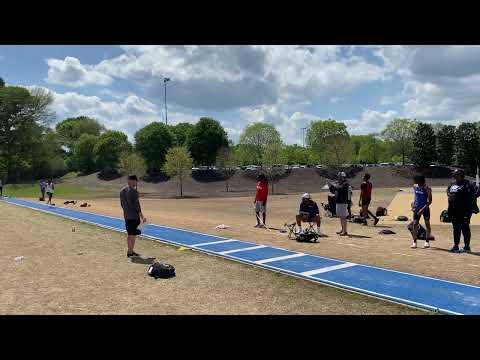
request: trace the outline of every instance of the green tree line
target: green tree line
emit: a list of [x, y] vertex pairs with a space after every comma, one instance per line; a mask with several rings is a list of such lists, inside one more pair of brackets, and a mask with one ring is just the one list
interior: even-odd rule
[[480, 145], [480, 127], [478, 123], [463, 123], [458, 126], [439, 124], [430, 124], [403, 118], [392, 119], [381, 133], [362, 135], [351, 135], [344, 123], [330, 119], [311, 121], [305, 137], [306, 146], [285, 144], [279, 131], [271, 124], [260, 122], [247, 126], [241, 134], [238, 143], [234, 145], [219, 121], [204, 116], [195, 124], [183, 122], [176, 125], [166, 125], [155, 120], [134, 133], [133, 142], [121, 131], [107, 129], [95, 119], [84, 116], [65, 119], [53, 125], [54, 116], [49, 109], [53, 99], [47, 91], [37, 89], [29, 90], [23, 87], [7, 86], [0, 78], [0, 176], [4, 181], [15, 182], [51, 177], [58, 177], [72, 171], [84, 174], [98, 172], [102, 175], [121, 174], [135, 172], [139, 175], [154, 175], [162, 171], [184, 178], [186, 172], [175, 168], [171, 163], [175, 161], [183, 166], [217, 166], [227, 179], [233, 175], [237, 166], [256, 165], [262, 168], [272, 181], [272, 186], [284, 173], [284, 165], [315, 165], [340, 166], [347, 163], [354, 164], [389, 162], [406, 164], [411, 163], [422, 168], [434, 163], [464, 167], [471, 175], [475, 171], [479, 161]]

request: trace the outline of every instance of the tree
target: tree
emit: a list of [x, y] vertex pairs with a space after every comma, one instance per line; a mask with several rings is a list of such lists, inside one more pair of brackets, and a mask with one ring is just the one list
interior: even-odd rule
[[193, 160], [188, 150], [184, 145], [180, 147], [174, 147], [169, 150], [166, 156], [166, 160], [164, 165], [164, 169], [168, 176], [173, 177], [177, 176], [179, 183], [180, 196], [183, 197], [183, 181], [186, 177], [191, 175], [193, 163]]
[[455, 126], [447, 125], [442, 125], [438, 130], [436, 136], [437, 140], [436, 149], [437, 155], [437, 159], [440, 164], [449, 166], [453, 164], [455, 160], [455, 130], [456, 132]]
[[4, 82], [3, 78], [0, 77], [0, 88], [6, 87], [5, 86], [5, 80]]
[[405, 161], [410, 155], [413, 144], [413, 140], [415, 133], [416, 125], [416, 121], [410, 119], [402, 118], [398, 118], [391, 121], [383, 131], [382, 135], [384, 139], [391, 142], [393, 146], [395, 151], [401, 154], [402, 158], [402, 165], [405, 165]]
[[472, 123], [463, 123], [458, 126], [456, 133], [456, 142], [457, 164], [461, 167], [465, 169], [467, 173], [474, 175], [479, 162], [480, 142], [480, 136], [478, 128]]
[[126, 152], [121, 155], [119, 164], [119, 168], [122, 175], [127, 175], [134, 174], [141, 178], [145, 176], [147, 171], [147, 166], [145, 161], [142, 156], [137, 153], [133, 152], [130, 153]]
[[72, 118], [68, 118], [60, 122], [56, 126], [56, 130], [61, 140], [63, 145], [67, 147], [70, 152], [73, 152], [73, 148], [75, 143], [83, 134], [87, 134], [95, 136], [99, 136], [103, 132], [105, 131], [105, 127], [102, 125], [95, 119], [83, 116]]
[[74, 143], [73, 154], [72, 159], [74, 164], [73, 167], [77, 170], [84, 174], [89, 174], [97, 170], [95, 159], [95, 154], [94, 149], [98, 139], [96, 136], [89, 134], [84, 134]]
[[321, 120], [312, 122], [307, 132], [307, 143], [319, 157], [323, 164], [327, 164], [331, 165], [340, 166], [345, 163], [350, 161], [351, 157], [352, 149], [350, 142], [350, 138], [345, 124], [331, 120]]
[[236, 173], [237, 160], [233, 151], [232, 147], [221, 147], [218, 152], [216, 161], [216, 165], [218, 169], [224, 178], [226, 185], [226, 191], [229, 192], [229, 179]]
[[263, 163], [262, 170], [265, 174], [268, 179], [271, 186], [271, 193], [274, 194], [274, 184], [278, 182], [284, 174], [285, 174], [286, 170], [283, 165], [281, 165], [284, 161], [282, 154], [283, 147], [281, 143], [277, 142], [274, 142], [267, 145], [265, 152], [263, 156]]
[[137, 151], [142, 155], [146, 162], [148, 171], [150, 174], [161, 170], [164, 163], [167, 152], [172, 146], [174, 141], [174, 138], [168, 126], [159, 122], [153, 122], [136, 132], [135, 136], [135, 146]]
[[188, 138], [195, 127], [195, 125], [188, 123], [180, 123], [178, 124], [173, 126], [169, 126], [170, 129], [173, 135], [174, 141], [175, 146], [182, 146], [187, 145]]
[[50, 104], [53, 100], [52, 96], [49, 92], [42, 89], [34, 89], [30, 91], [22, 87], [8, 86], [0, 87], [0, 158], [6, 173], [6, 176], [9, 181], [15, 181], [26, 174], [25, 170], [31, 171], [33, 156], [37, 148], [42, 142], [42, 138], [46, 132], [52, 115], [49, 109]]
[[416, 132], [414, 133], [413, 142], [412, 140], [413, 146], [411, 159], [415, 166], [420, 167], [427, 167], [431, 164], [436, 161], [436, 139], [433, 127], [429, 124], [420, 122], [416, 126]]
[[128, 140], [127, 136], [123, 133], [119, 131], [108, 130], [98, 137], [94, 149], [95, 161], [98, 168], [103, 172], [115, 172], [118, 170], [118, 166], [120, 155], [124, 152], [132, 150], [132, 147]]
[[205, 117], [202, 117], [195, 125], [191, 132], [187, 140], [188, 148], [194, 160], [195, 164], [209, 166], [215, 163], [217, 153], [220, 148], [228, 145], [228, 138], [224, 129], [219, 122], [213, 119]]
[[310, 149], [302, 147], [295, 144], [293, 145], [285, 145], [282, 150], [282, 157], [285, 163], [289, 165], [299, 164], [306, 165], [311, 165], [315, 162], [312, 156]]
[[264, 123], [256, 123], [245, 128], [240, 137], [240, 142], [239, 140], [241, 156], [246, 160], [252, 164], [258, 165], [262, 165], [264, 161], [264, 154], [267, 147], [273, 143], [281, 143], [281, 139], [280, 134], [274, 126]]

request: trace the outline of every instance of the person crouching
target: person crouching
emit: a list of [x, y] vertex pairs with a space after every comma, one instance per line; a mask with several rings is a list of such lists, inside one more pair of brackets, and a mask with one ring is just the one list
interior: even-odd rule
[[299, 227], [299, 232], [302, 232], [302, 222], [316, 223], [317, 227], [317, 234], [321, 235], [320, 229], [321, 223], [321, 219], [320, 215], [319, 208], [316, 202], [311, 199], [311, 195], [308, 193], [303, 194], [299, 209], [299, 213], [296, 217], [297, 226]]

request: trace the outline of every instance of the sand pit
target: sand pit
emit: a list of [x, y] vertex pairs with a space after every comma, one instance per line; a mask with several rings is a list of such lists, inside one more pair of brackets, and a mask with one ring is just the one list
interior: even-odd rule
[[[397, 193], [388, 207], [388, 215], [382, 219], [382, 223], [387, 224], [396, 224], [403, 223], [395, 220], [397, 216], [403, 215], [408, 217], [411, 222], [413, 215], [411, 209], [411, 204], [413, 201], [413, 193], [411, 188], [405, 188]], [[432, 188], [433, 201], [430, 207], [431, 215], [431, 225], [437, 225], [452, 226], [448, 223], [444, 223], [440, 221], [440, 215], [443, 210], [447, 209], [448, 203], [447, 196], [445, 188]], [[480, 215], [473, 214], [471, 221], [471, 225], [480, 225]]]

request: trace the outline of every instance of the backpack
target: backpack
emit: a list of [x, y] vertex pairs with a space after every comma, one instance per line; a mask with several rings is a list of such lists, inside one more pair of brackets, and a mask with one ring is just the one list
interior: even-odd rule
[[317, 242], [318, 238], [318, 234], [314, 232], [309, 232], [305, 233], [300, 233], [296, 235], [296, 241], [299, 242], [309, 242], [309, 243], [313, 242]]
[[387, 209], [383, 207], [378, 207], [376, 211], [376, 215], [377, 217], [380, 216], [387, 216]]
[[155, 278], [155, 279], [162, 278], [170, 278], [175, 276], [175, 268], [171, 265], [168, 264], [156, 262], [149, 266], [149, 267], [147, 271], [148, 275]]
[[440, 221], [444, 223], [451, 223], [451, 219], [450, 221], [448, 210], [443, 210], [441, 213], [440, 217]]
[[407, 216], [399, 215], [401, 216], [397, 216], [396, 221], [408, 221], [408, 217]]

